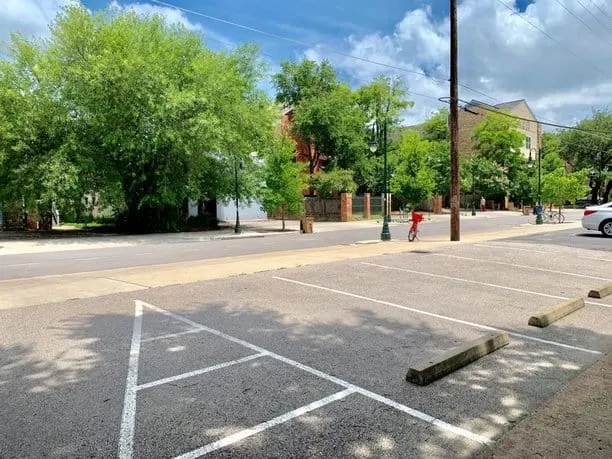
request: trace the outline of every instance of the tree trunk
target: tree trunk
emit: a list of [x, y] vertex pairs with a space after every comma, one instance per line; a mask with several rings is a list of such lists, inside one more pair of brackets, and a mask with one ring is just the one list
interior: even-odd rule
[[591, 204], [593, 205], [597, 205], [598, 203], [598, 196], [600, 188], [602, 183], [598, 180], [591, 189]]
[[281, 205], [281, 211], [282, 227], [282, 231], [284, 232], [286, 228], [285, 219], [285, 207], [284, 203], [282, 204]]
[[610, 179], [607, 184], [606, 189], [604, 193], [603, 200], [604, 203], [607, 203], [609, 200], [610, 194], [612, 191], [612, 179]]

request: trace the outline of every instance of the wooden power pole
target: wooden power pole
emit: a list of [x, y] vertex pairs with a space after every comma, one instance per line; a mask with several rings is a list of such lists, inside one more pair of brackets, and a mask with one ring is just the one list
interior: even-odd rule
[[458, 140], [458, 57], [457, 34], [457, 0], [450, 0], [450, 151], [451, 159], [450, 163], [451, 167], [451, 214], [450, 237], [451, 241], [460, 241], [460, 178], [459, 163]]

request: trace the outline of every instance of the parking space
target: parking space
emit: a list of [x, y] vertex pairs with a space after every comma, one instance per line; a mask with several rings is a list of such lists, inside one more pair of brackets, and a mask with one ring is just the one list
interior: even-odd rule
[[[98, 451], [122, 457], [385, 457], [467, 457], [495, 442], [502, 434], [566, 386], [582, 370], [605, 355], [612, 345], [612, 300], [587, 300], [585, 307], [543, 329], [527, 326], [529, 316], [571, 296], [586, 296], [587, 290], [612, 281], [612, 267], [605, 252], [576, 247], [544, 245], [533, 241], [509, 240], [382, 256], [140, 291], [60, 304], [49, 318], [33, 323], [23, 341], [39, 339], [46, 323], [64, 340], [49, 346], [62, 358], [80, 346], [88, 350], [88, 367], [69, 375], [34, 361], [29, 369], [14, 370], [17, 356], [0, 370], [0, 391], [24, 385], [29, 396], [8, 403], [9, 413], [31, 411], [41, 414], [30, 418], [30, 427], [0, 427], [0, 432], [17, 441], [19, 429], [34, 429], [43, 422], [55, 455], [87, 453], [75, 440], [74, 421], [63, 424], [53, 439], [48, 398], [61, 416], [75, 416], [96, 440]], [[511, 344], [427, 386], [419, 387], [404, 381], [408, 367], [497, 329], [509, 332]], [[18, 444], [0, 452], [0, 456], [26, 456], [45, 451]], [[86, 399], [104, 399], [87, 407]], [[9, 318], [18, 324], [21, 312]], [[39, 360], [52, 351], [41, 349]]]

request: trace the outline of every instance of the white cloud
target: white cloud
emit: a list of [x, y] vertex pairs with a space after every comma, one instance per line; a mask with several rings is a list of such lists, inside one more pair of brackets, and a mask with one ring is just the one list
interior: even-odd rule
[[[501, 101], [525, 98], [537, 115], [562, 122], [572, 122], [589, 114], [592, 106], [612, 106], [612, 4], [611, 0], [593, 0], [610, 16], [604, 17], [590, 2], [580, 1], [609, 27], [603, 27], [575, 0], [564, 0], [564, 4], [591, 27], [592, 32], [553, 0], [535, 0], [524, 13], [512, 12], [495, 0], [464, 0], [459, 6], [459, 70], [461, 83], [488, 94]], [[390, 34], [374, 34], [347, 37], [345, 51], [353, 55], [427, 74], [440, 80], [436, 81], [414, 74], [402, 72], [411, 90], [438, 97], [448, 95], [449, 55], [449, 18], [434, 20], [428, 7], [408, 11]], [[352, 59], [329, 56], [334, 64], [361, 83], [380, 73], [388, 73], [389, 69]], [[418, 122], [439, 104], [434, 100], [413, 95], [416, 105], [405, 115], [408, 122]], [[463, 99], [477, 98], [487, 102], [492, 101], [461, 87], [460, 92]], [[564, 45], [559, 46], [522, 19], [527, 19]], [[305, 56], [320, 56], [324, 47], [306, 52]], [[515, 5], [514, 0], [502, 0], [509, 5]]]
[[49, 32], [48, 26], [60, 9], [79, 0], [4, 0], [2, 6], [2, 15], [0, 15], [0, 41], [5, 42], [9, 40], [10, 34], [14, 33], [18, 33], [29, 36], [42, 37], [47, 36]]

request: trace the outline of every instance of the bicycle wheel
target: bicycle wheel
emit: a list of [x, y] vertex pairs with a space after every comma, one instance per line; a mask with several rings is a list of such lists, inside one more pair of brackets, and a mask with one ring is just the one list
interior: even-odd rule
[[414, 241], [417, 235], [417, 232], [412, 228], [410, 228], [408, 235], [408, 239], [410, 242]]
[[559, 213], [559, 223], [564, 223], [565, 221], [565, 214], [564, 214], [560, 212]]

